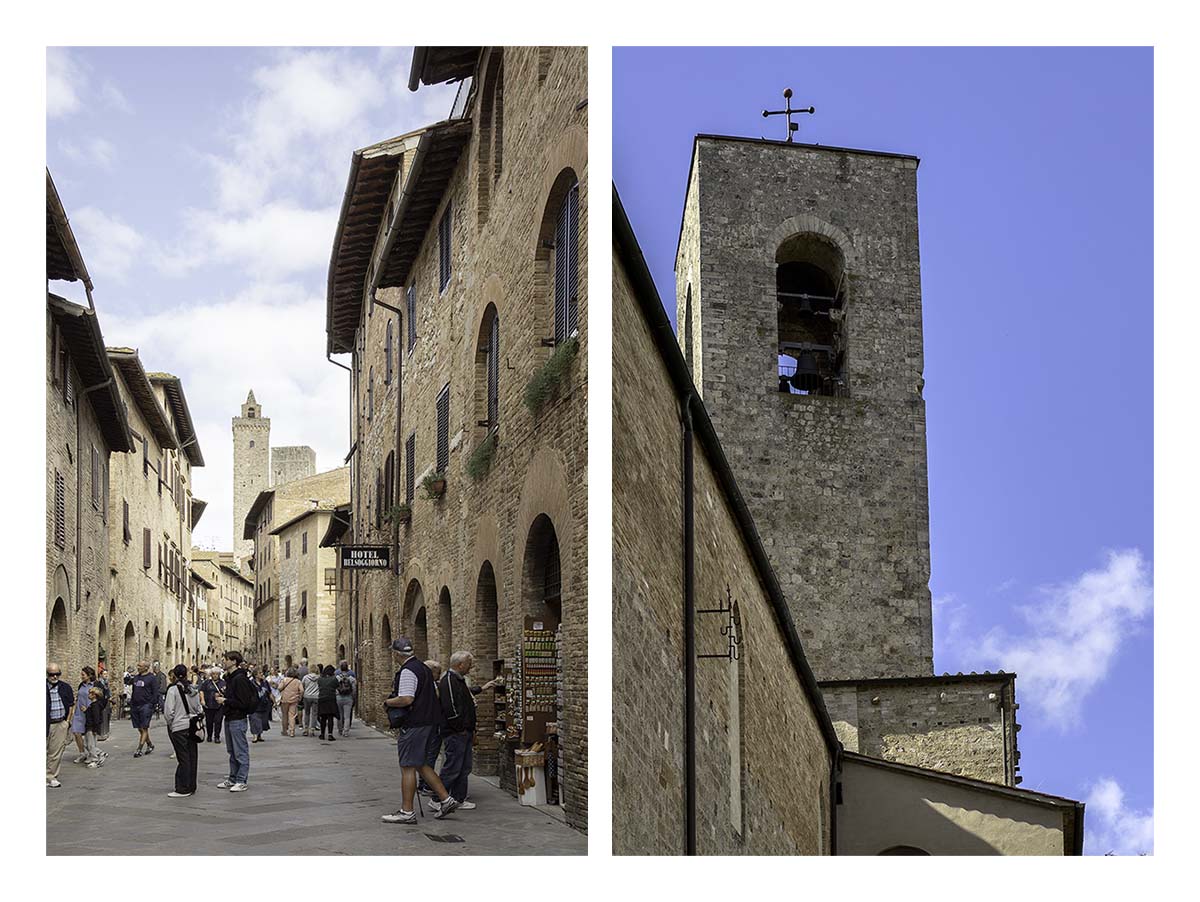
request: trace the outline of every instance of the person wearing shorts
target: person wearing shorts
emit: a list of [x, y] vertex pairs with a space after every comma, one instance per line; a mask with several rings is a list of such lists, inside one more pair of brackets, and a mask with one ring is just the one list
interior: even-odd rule
[[130, 709], [132, 725], [139, 731], [139, 745], [133, 757], [138, 758], [150, 753], [154, 750], [154, 745], [150, 739], [149, 730], [151, 721], [159, 702], [158, 684], [156, 676], [151, 670], [148, 662], [142, 661], [137, 664], [138, 673], [125, 676], [125, 683], [131, 687]]
[[418, 772], [434, 791], [439, 803], [435, 810], [435, 817], [441, 819], [459, 807], [460, 802], [449, 795], [434, 769], [427, 764], [427, 756], [436, 729], [440, 727], [443, 719], [430, 670], [413, 652], [413, 643], [406, 637], [399, 637], [389, 647], [402, 663], [395, 676], [392, 694], [384, 703], [388, 709], [405, 709], [404, 719], [397, 736], [398, 759], [402, 774], [402, 808], [381, 818], [384, 823], [416, 824], [417, 819], [413, 808]]

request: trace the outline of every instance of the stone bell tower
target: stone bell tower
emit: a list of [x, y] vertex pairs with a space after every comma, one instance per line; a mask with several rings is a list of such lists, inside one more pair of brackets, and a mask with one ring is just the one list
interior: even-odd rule
[[270, 419], [264, 417], [251, 389], [242, 407], [240, 416], [232, 418], [233, 450], [233, 547], [236, 561], [254, 552], [254, 542], [242, 539], [245, 518], [259, 493], [269, 487], [270, 433]]
[[913, 156], [757, 139], [702, 135], [696, 137], [676, 264], [678, 338], [792, 610], [809, 662], [820, 681], [933, 675], [926, 435], [916, 181], [918, 160]]

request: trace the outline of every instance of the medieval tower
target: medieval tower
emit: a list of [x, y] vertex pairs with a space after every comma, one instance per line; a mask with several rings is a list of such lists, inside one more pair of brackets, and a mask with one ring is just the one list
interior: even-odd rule
[[841, 740], [849, 750], [1011, 785], [1018, 781], [1012, 674], [934, 677], [922, 320], [917, 204], [917, 158], [909, 155], [701, 134], [695, 140], [675, 269], [678, 340], [772, 563]]
[[232, 418], [233, 451], [233, 547], [236, 560], [240, 561], [253, 553], [253, 542], [242, 538], [246, 516], [258, 495], [270, 485], [269, 459], [270, 419], [264, 417], [251, 389], [242, 407], [240, 416]]

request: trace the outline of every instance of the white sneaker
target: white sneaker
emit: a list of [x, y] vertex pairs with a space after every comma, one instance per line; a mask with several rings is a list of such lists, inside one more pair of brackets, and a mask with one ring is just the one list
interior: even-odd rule
[[460, 807], [461, 803], [456, 800], [450, 795], [446, 799], [441, 801], [439, 805], [435, 810], [435, 819], [441, 819], [452, 813]]
[[229, 788], [229, 792], [243, 792], [248, 789], [248, 785], [244, 783], [233, 783]]
[[415, 811], [405, 811], [401, 809], [389, 815], [383, 815], [381, 819], [383, 823], [413, 824], [417, 823], [417, 819]]
[[88, 758], [87, 754], [80, 754], [73, 759], [73, 763], [78, 764], [82, 764], [87, 762]]
[[62, 784], [56, 779], [52, 779], [46, 783], [48, 788], [59, 788]]
[[230, 789], [234, 784], [232, 780], [226, 779], [216, 785], [216, 788], [221, 789]]
[[99, 760], [90, 761], [86, 766], [90, 769], [94, 769], [103, 765], [103, 761], [98, 759]]
[[475, 810], [477, 806], [474, 802], [468, 800], [460, 803], [458, 807], [459, 810]]
[[181, 798], [188, 797], [192, 795], [192, 793], [179, 793], [173, 791], [167, 794], [169, 798]]

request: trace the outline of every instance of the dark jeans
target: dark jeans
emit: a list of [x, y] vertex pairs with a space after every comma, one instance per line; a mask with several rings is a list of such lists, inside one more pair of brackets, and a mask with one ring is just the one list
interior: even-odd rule
[[321, 737], [325, 737], [328, 729], [328, 735], [332, 738], [334, 731], [334, 722], [336, 718], [334, 714], [318, 714], [320, 729], [320, 733]]
[[465, 801], [468, 790], [468, 779], [473, 763], [473, 732], [447, 732], [443, 734], [444, 750], [444, 760], [442, 769], [439, 775], [448, 793], [458, 801]]
[[247, 735], [247, 718], [225, 719], [225, 739], [230, 762], [229, 773], [229, 780], [235, 783], [244, 783], [248, 782], [250, 763], [250, 756]]
[[194, 793], [197, 788], [198, 742], [191, 737], [189, 729], [179, 731], [167, 731], [175, 752], [177, 763], [175, 775], [175, 793]]
[[223, 710], [220, 706], [215, 708], [205, 708], [206, 738], [210, 741], [216, 742], [220, 741], [221, 735], [221, 729], [223, 718]]

